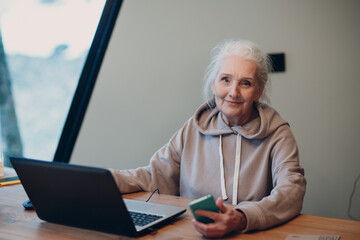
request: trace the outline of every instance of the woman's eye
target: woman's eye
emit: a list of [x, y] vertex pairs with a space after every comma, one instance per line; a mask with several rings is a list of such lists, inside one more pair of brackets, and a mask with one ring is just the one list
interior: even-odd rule
[[221, 81], [225, 82], [229, 82], [229, 78], [228, 77], [224, 77], [220, 79], [222, 80]]
[[251, 86], [251, 82], [247, 80], [243, 80], [242, 82], [241, 80], [241, 86], [246, 87], [250, 87]]

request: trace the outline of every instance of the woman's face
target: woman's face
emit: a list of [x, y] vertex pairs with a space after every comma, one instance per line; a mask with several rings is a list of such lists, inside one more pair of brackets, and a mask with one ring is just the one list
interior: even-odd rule
[[259, 100], [264, 89], [259, 86], [256, 76], [257, 72], [257, 66], [253, 61], [242, 58], [238, 56], [228, 56], [223, 60], [218, 74], [211, 87], [215, 97], [216, 105], [223, 114], [224, 119], [230, 126], [243, 125], [250, 121], [253, 113], [253, 103]]

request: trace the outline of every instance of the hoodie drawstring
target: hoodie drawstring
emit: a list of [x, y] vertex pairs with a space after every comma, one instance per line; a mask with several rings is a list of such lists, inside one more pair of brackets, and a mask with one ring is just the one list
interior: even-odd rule
[[[242, 138], [240, 134], [237, 134], [236, 151], [235, 160], [235, 164], [233, 182], [233, 194], [232, 203], [233, 205], [237, 205], [238, 185], [240, 168], [241, 166], [241, 146]], [[220, 135], [219, 151], [220, 163], [220, 170], [221, 192], [223, 200], [227, 200], [228, 198], [226, 191], [225, 179], [224, 166], [224, 162], [222, 148], [222, 135]]]
[[219, 151], [220, 163], [220, 174], [221, 190], [222, 198], [223, 200], [227, 200], [228, 198], [226, 191], [225, 182], [224, 165], [222, 149], [222, 135], [220, 135]]
[[237, 134], [236, 152], [235, 161], [234, 175], [233, 182], [233, 196], [232, 203], [233, 205], [237, 205], [238, 189], [239, 175], [241, 164], [241, 146], [242, 138], [240, 134]]

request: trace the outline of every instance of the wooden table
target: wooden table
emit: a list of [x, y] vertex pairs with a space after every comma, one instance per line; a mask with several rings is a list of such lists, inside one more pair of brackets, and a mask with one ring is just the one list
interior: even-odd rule
[[[39, 219], [34, 211], [27, 211], [23, 209], [22, 203], [28, 199], [21, 184], [12, 186], [0, 187], [0, 239], [14, 240], [33, 239], [39, 240], [44, 239], [60, 240], [61, 239], [130, 239], [126, 237], [82, 229], [64, 226], [45, 222]], [[277, 239], [284, 239], [290, 234], [329, 235], [340, 235], [342, 240], [351, 240], [360, 239], [360, 222], [340, 219], [322, 217], [302, 214], [291, 221], [268, 230], [242, 234], [232, 234], [226, 237], [226, 239], [264, 239], [268, 240]], [[187, 212], [171, 223], [147, 235], [141, 237], [138, 239], [205, 239], [193, 227], [190, 221], [192, 217], [190, 210], [187, 208]], [[153, 202], [163, 203], [186, 207], [191, 199], [173, 196], [154, 194], [150, 201]], [[124, 195], [125, 198], [141, 200], [146, 200], [150, 194], [143, 192]]]

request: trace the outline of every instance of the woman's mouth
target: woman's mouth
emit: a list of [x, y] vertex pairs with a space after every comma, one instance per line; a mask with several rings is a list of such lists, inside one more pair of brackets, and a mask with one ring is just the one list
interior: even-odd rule
[[243, 102], [238, 101], [234, 101], [224, 100], [228, 105], [232, 106], [236, 106], [241, 104]]

